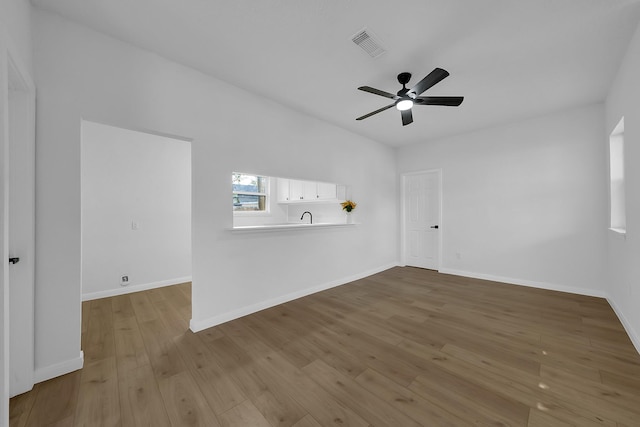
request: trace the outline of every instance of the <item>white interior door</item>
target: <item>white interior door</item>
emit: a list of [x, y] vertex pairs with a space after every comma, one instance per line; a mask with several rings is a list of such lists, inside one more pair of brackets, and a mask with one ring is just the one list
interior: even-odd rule
[[9, 385], [10, 397], [32, 389], [34, 382], [34, 311], [35, 193], [34, 92], [32, 88], [19, 73], [14, 65], [9, 60], [8, 99], [8, 143], [9, 147], [8, 224], [8, 259], [3, 261], [8, 263], [9, 303]]
[[[5, 56], [3, 51], [0, 51], [0, 274], [1, 285], [0, 300], [0, 394], [0, 426], [5, 427], [9, 425], [9, 318], [9, 301], [8, 272], [9, 268], [8, 259], [8, 181], [9, 162], [8, 158], [9, 152], [7, 130], [7, 118], [6, 103], [8, 87]], [[5, 47], [0, 45], [0, 50]]]
[[440, 248], [440, 170], [403, 175], [403, 182], [403, 245], [404, 265], [437, 270], [439, 268]]

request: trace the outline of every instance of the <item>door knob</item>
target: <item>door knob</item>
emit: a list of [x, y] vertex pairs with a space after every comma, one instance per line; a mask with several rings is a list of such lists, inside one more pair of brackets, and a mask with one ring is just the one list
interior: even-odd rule
[[10, 257], [9, 259], [9, 263], [11, 264], [15, 264], [19, 262], [19, 257]]
[[438, 225], [434, 225], [434, 226], [429, 227], [433, 229], [437, 229], [440, 227]]

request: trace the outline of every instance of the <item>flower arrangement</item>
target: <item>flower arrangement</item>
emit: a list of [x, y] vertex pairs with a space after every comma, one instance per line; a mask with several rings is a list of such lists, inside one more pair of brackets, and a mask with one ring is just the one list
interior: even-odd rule
[[350, 200], [347, 200], [341, 203], [342, 209], [349, 213], [354, 209], [356, 208], [357, 204], [354, 202]]

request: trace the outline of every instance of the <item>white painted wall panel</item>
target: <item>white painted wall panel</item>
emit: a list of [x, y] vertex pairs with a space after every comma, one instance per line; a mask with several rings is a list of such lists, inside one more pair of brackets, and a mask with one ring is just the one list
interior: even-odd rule
[[[608, 251], [608, 273], [607, 280], [614, 305], [618, 313], [622, 317], [638, 351], [640, 351], [640, 270], [640, 217], [640, 170], [637, 166], [640, 162], [640, 130], [637, 125], [640, 121], [640, 86], [637, 79], [640, 74], [640, 27], [631, 41], [626, 55], [620, 67], [618, 74], [613, 83], [606, 102], [606, 134], [601, 145], [608, 151], [608, 136], [623, 116], [625, 120], [625, 175], [626, 197], [626, 236], [610, 231], [605, 245]], [[603, 181], [608, 182], [609, 177], [605, 174]]]
[[557, 113], [535, 119], [401, 148], [398, 153], [398, 172], [402, 173], [439, 168], [443, 169], [443, 213], [441, 233], [443, 240], [442, 269], [446, 271], [600, 295], [605, 293], [604, 269], [606, 253], [603, 246], [606, 220], [606, 183], [603, 179], [606, 163], [603, 141], [603, 107], [597, 105]]
[[31, 5], [29, 0], [0, 0], [0, 26], [6, 38], [3, 42], [9, 45], [13, 55], [25, 66], [25, 71], [33, 75], [32, 62], [32, 44]]
[[[299, 294], [397, 262], [397, 192], [394, 150], [236, 88], [221, 81], [47, 13], [35, 10], [35, 59], [39, 99], [37, 171], [37, 276], [43, 285], [36, 297], [38, 316], [36, 320], [36, 366], [41, 369], [77, 357], [80, 348], [80, 203], [80, 119], [180, 136], [192, 139], [192, 169], [193, 319], [201, 323], [291, 295]], [[315, 230], [281, 233], [234, 234], [229, 230], [232, 226], [230, 175], [235, 171], [348, 184], [357, 203], [357, 226], [322, 231]]]

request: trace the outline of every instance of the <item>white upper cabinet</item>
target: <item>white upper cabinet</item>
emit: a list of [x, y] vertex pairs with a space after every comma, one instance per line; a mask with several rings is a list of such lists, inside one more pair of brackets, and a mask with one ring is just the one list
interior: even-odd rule
[[335, 184], [321, 182], [317, 182], [317, 191], [316, 198], [320, 200], [337, 200], [337, 185]]
[[310, 201], [316, 199], [316, 183], [311, 181], [293, 180], [289, 180], [289, 201]]
[[285, 203], [289, 202], [289, 186], [290, 180], [285, 178], [277, 178], [277, 199], [278, 203]]
[[279, 178], [277, 180], [278, 189], [277, 187], [278, 203], [304, 203], [326, 201], [337, 201], [337, 185], [329, 183]]

